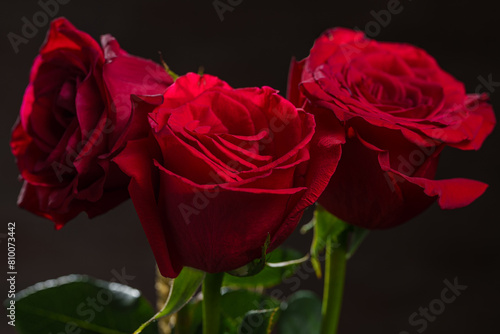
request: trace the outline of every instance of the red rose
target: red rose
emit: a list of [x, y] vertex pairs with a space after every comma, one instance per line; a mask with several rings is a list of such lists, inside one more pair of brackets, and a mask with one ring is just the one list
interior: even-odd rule
[[269, 233], [271, 240], [269, 251], [278, 246], [296, 227], [305, 208], [314, 203], [326, 186], [337, 165], [343, 134], [320, 133], [312, 140], [315, 129], [315, 121], [312, 115], [299, 110], [269, 87], [234, 89], [216, 77], [191, 73], [179, 78], [165, 93], [163, 97], [138, 99], [132, 110], [137, 123], [146, 122], [148, 113], [152, 131], [148, 138], [128, 142], [126, 148], [114, 160], [131, 179], [129, 191], [163, 276], [175, 277], [184, 265], [210, 272], [222, 272], [238, 268], [261, 256], [262, 247]]
[[337, 172], [319, 201], [325, 208], [347, 222], [367, 228], [385, 228], [400, 224], [420, 213], [437, 199], [441, 208], [450, 209], [462, 207], [471, 203], [485, 191], [487, 185], [473, 180], [462, 179], [434, 180], [439, 156], [445, 145], [465, 150], [479, 149], [485, 139], [491, 132], [496, 122], [494, 114], [486, 95], [466, 95], [463, 84], [441, 69], [433, 58], [424, 51], [411, 45], [392, 43], [381, 43], [368, 39], [361, 33], [345, 29], [332, 29], [323, 34], [316, 42], [308, 58], [298, 63], [292, 62], [289, 84], [289, 98], [294, 103], [317, 115], [329, 115], [341, 121], [344, 126], [347, 138]]
[[[31, 70], [30, 81], [24, 96], [19, 118], [13, 128], [11, 144], [24, 184], [18, 199], [19, 206], [54, 221], [58, 228], [84, 210], [91, 217], [103, 213], [128, 198], [127, 186], [129, 179], [110, 161], [122, 146], [131, 117], [130, 94], [161, 94], [173, 81], [161, 67], [150, 61], [131, 56], [121, 49], [115, 39], [109, 35], [101, 36], [102, 47], [88, 35], [78, 30], [65, 19], [61, 18], [53, 21], [46, 40]], [[135, 133], [127, 133], [128, 138]]]

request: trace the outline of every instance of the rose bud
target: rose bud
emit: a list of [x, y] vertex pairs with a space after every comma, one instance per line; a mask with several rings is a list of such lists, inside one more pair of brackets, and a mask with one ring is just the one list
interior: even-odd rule
[[141, 134], [139, 127], [130, 132], [131, 109], [130, 94], [161, 94], [173, 82], [162, 67], [150, 61], [132, 56], [123, 51], [112, 36], [104, 35], [101, 39], [102, 47], [87, 34], [78, 30], [64, 18], [53, 20], [46, 40], [34, 62], [31, 72], [29, 84], [25, 92], [19, 118], [12, 131], [11, 147], [24, 183], [18, 199], [19, 206], [55, 222], [58, 229], [81, 212], [86, 212], [90, 218], [106, 212], [128, 198], [127, 186], [130, 179], [110, 160], [123, 148], [125, 140]]
[[[379, 42], [368, 39], [361, 33], [345, 29], [332, 29], [324, 33], [315, 43], [308, 57], [300, 62], [293, 61], [289, 78], [289, 99], [295, 104], [314, 114], [339, 120], [344, 127], [347, 139], [342, 148], [342, 155], [337, 171], [319, 201], [326, 209], [346, 222], [370, 229], [391, 227], [403, 223], [420, 213], [437, 200], [442, 209], [452, 209], [467, 206], [481, 195], [487, 187], [485, 183], [461, 178], [434, 180], [440, 154], [446, 146], [466, 150], [479, 149], [496, 124], [495, 116], [486, 94], [466, 94], [463, 84], [441, 69], [433, 58], [420, 48], [405, 44]], [[328, 125], [319, 123], [320, 128]]]
[[339, 127], [339, 133], [321, 132], [315, 136], [315, 120], [313, 116], [295, 107], [270, 87], [234, 89], [216, 77], [191, 73], [181, 77], [160, 97], [137, 97], [133, 109], [136, 124], [149, 121], [152, 131], [148, 137], [128, 142], [127, 146], [114, 160], [131, 179], [129, 190], [133, 202], [154, 253], [161, 272], [164, 276], [176, 277], [184, 265], [212, 273], [228, 271], [239, 268], [261, 257], [263, 245], [270, 236], [268, 251], [272, 251], [288, 237], [297, 225], [305, 209], [315, 202], [326, 186], [337, 165], [341, 144], [344, 139], [341, 125], [332, 121], [330, 128]]

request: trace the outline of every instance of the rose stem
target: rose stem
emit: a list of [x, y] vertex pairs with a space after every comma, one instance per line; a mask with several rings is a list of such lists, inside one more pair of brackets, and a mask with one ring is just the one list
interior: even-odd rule
[[219, 334], [220, 327], [221, 307], [221, 292], [220, 294], [224, 273], [217, 273], [213, 274], [207, 273], [202, 286], [203, 300], [202, 304], [203, 320], [203, 334]]
[[347, 233], [341, 233], [337, 240], [333, 240], [330, 236], [327, 240], [326, 255], [325, 276], [323, 297], [321, 334], [336, 334], [338, 330], [342, 301], [346, 269], [346, 255]]

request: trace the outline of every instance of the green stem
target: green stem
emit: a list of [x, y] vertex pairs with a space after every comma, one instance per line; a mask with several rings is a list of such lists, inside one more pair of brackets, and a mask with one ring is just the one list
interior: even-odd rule
[[347, 237], [347, 233], [343, 232], [335, 241], [332, 237], [328, 237], [326, 251], [326, 259], [325, 276], [323, 300], [322, 311], [322, 321], [321, 334], [337, 334], [340, 316], [342, 301], [345, 278], [346, 269]]
[[202, 305], [203, 319], [203, 334], [219, 334], [220, 328], [221, 306], [221, 292], [220, 294], [224, 273], [211, 274], [207, 273], [202, 285], [203, 301]]

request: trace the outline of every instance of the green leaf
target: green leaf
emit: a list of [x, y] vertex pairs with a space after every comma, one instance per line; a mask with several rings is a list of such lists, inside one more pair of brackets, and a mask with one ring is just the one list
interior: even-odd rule
[[281, 305], [279, 301], [263, 294], [245, 289], [233, 290], [224, 289], [224, 291], [221, 300], [221, 305], [224, 315], [235, 319], [243, 316], [249, 311], [259, 309], [273, 308]]
[[139, 327], [134, 333], [135, 334], [142, 333], [144, 329], [154, 321], [163, 317], [168, 316], [177, 312], [189, 302], [202, 283], [205, 277], [205, 272], [194, 269], [188, 267], [184, 267], [178, 277], [173, 281], [167, 301], [162, 309], [150, 319]]
[[221, 304], [223, 320], [223, 325], [224, 333], [236, 334], [241, 325], [248, 313], [258, 311], [270, 309], [275, 309], [279, 307], [281, 303], [277, 300], [257, 292], [244, 289], [236, 290], [231, 290], [224, 288], [223, 294], [221, 300]]
[[299, 333], [316, 334], [320, 334], [321, 318], [321, 300], [313, 293], [309, 291], [299, 291], [293, 295], [288, 299], [286, 307], [283, 308], [277, 326], [279, 334], [294, 334]]
[[281, 312], [279, 307], [261, 310], [253, 310], [248, 312], [245, 316], [238, 329], [238, 334], [271, 334], [279, 318]]
[[[300, 262], [294, 259], [304, 260], [300, 252], [292, 249], [279, 247], [268, 255], [270, 263], [260, 272], [254, 276], [244, 277], [237, 277], [229, 275], [225, 275], [223, 283], [223, 286], [227, 286], [252, 289], [257, 288], [269, 288], [280, 284], [282, 280], [293, 275], [297, 269]], [[281, 264], [291, 262], [286, 265], [276, 265], [277, 263]]]
[[[128, 334], [154, 314], [154, 310], [138, 290], [116, 283], [111, 283], [79, 275], [71, 275], [39, 283], [19, 292], [16, 299], [16, 330], [22, 334], [59, 333], [100, 334]], [[157, 333], [156, 325], [151, 327], [144, 333], [150, 334]]]

